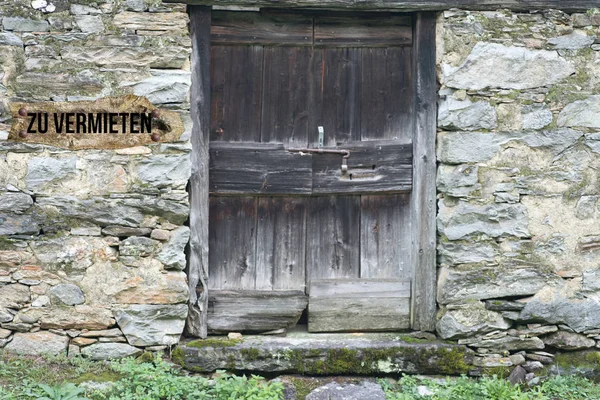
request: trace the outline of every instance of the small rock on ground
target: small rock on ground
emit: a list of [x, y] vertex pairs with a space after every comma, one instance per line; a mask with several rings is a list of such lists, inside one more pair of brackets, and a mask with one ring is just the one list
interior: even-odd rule
[[333, 382], [315, 389], [306, 397], [306, 400], [385, 400], [386, 398], [381, 386], [372, 382], [365, 381], [359, 384], [343, 384], [343, 385]]
[[511, 373], [508, 378], [511, 384], [515, 385], [518, 384], [525, 382], [525, 379], [527, 372], [525, 369], [520, 366], [516, 366]]

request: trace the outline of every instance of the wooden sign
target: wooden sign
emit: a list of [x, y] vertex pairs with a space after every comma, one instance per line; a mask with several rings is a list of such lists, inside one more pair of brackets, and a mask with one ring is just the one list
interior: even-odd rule
[[145, 98], [133, 95], [102, 98], [94, 101], [15, 103], [10, 105], [13, 121], [8, 140], [19, 142], [42, 144], [71, 150], [86, 149], [117, 149], [163, 142], [177, 141], [184, 131], [183, 123], [178, 112], [158, 109]]

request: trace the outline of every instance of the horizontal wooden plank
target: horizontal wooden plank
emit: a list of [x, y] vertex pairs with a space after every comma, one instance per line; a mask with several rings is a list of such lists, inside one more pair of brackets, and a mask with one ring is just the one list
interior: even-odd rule
[[347, 161], [349, 170], [345, 173], [341, 172], [342, 156], [337, 154], [320, 154], [313, 156], [313, 194], [362, 193], [397, 193], [410, 192], [412, 185], [412, 145], [408, 143], [398, 143], [391, 141], [366, 141], [342, 144], [337, 148], [350, 150], [350, 156]]
[[412, 43], [412, 21], [411, 17], [405, 16], [372, 16], [368, 17], [362, 16], [360, 18], [344, 16], [335, 17], [327, 16], [315, 18], [314, 35], [315, 45], [332, 46], [368, 47], [377, 46], [410, 46]]
[[312, 332], [363, 331], [383, 331], [405, 329], [410, 326], [410, 281], [385, 279], [324, 279], [311, 281], [310, 286], [308, 330]]
[[256, 12], [237, 12], [216, 11], [212, 12], [211, 44], [249, 44], [282, 45], [311, 46], [313, 42], [313, 22], [310, 16], [287, 14], [279, 14], [272, 15]]
[[310, 283], [310, 299], [317, 298], [357, 298], [369, 298], [373, 297], [378, 298], [406, 298], [410, 297], [410, 281], [405, 280], [385, 279], [324, 279], [320, 280], [312, 280]]
[[210, 153], [210, 193], [215, 194], [297, 195], [324, 194], [340, 194], [397, 193], [410, 192], [412, 185], [412, 149], [411, 144], [383, 140], [347, 143], [336, 148], [349, 150], [348, 170], [344, 175], [341, 170], [342, 154], [299, 153], [286, 150], [282, 144], [275, 144], [211, 142]]
[[307, 298], [303, 291], [259, 291], [255, 290], [239, 291], [225, 291], [211, 290], [209, 294], [208, 307], [208, 329], [212, 332], [260, 332], [293, 327], [298, 321], [307, 304]]
[[401, 163], [404, 164], [412, 162], [412, 143], [405, 141], [401, 142], [390, 140], [369, 140], [365, 141], [361, 141], [345, 143], [338, 143], [337, 149], [350, 150], [352, 162], [348, 164], [357, 167], [371, 167], [373, 159], [377, 159], [380, 163], [385, 164]]
[[210, 148], [209, 185], [211, 194], [312, 194], [312, 163], [311, 156], [286, 151], [282, 144], [230, 143], [222, 143], [212, 142]]
[[168, 3], [171, 2], [201, 5], [234, 5], [252, 7], [309, 8], [320, 9], [357, 10], [386, 10], [411, 11], [438, 11], [456, 8], [471, 10], [487, 10], [494, 11], [498, 9], [527, 10], [557, 9], [565, 11], [584, 11], [597, 6], [597, 2], [588, 0], [530, 0], [526, 1], [520, 0], [365, 0], [361, 1], [351, 0], [162, 0]]
[[311, 296], [309, 300], [308, 323], [308, 332], [315, 332], [371, 331], [391, 331], [410, 328], [410, 298], [403, 297], [393, 298], [385, 297], [381, 298], [371, 297], [359, 298], [315, 297]]

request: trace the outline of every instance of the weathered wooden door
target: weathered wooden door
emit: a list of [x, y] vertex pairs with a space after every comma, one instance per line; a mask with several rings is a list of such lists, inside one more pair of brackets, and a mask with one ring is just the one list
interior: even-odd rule
[[208, 309], [208, 328], [212, 331], [266, 331], [294, 325], [307, 305], [309, 331], [390, 330], [410, 327], [410, 296], [413, 271], [411, 260], [410, 195], [412, 186], [413, 88], [412, 16], [387, 13], [366, 14], [263, 11], [257, 12], [212, 11], [211, 37], [210, 194]]

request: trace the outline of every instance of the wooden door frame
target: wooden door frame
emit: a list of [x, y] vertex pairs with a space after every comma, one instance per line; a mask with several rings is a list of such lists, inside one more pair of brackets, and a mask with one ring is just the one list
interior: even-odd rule
[[[188, 304], [189, 311], [186, 323], [186, 335], [203, 338], [207, 338], [208, 297], [207, 284], [208, 278], [209, 222], [209, 145], [210, 123], [210, 42], [211, 6], [189, 6], [190, 24], [190, 32], [192, 44], [191, 67], [191, 74], [192, 82], [191, 89], [190, 112], [193, 125], [191, 137], [192, 150], [191, 155], [191, 175], [189, 184], [190, 208], [190, 241], [187, 271], [190, 294]], [[198, 283], [203, 287], [202, 293], [197, 293]]]
[[413, 132], [413, 188], [411, 194], [411, 230], [413, 234], [412, 251], [413, 274], [411, 300], [411, 327], [416, 330], [431, 331], [435, 330], [436, 298], [436, 164], [435, 148], [437, 117], [436, 38], [436, 13], [432, 12], [417, 13], [414, 24], [413, 43], [413, 56], [414, 96], [415, 106]]
[[[411, 261], [413, 265], [411, 304], [411, 328], [417, 330], [433, 331], [435, 327], [436, 294], [436, 189], [435, 185], [436, 163], [435, 153], [437, 86], [436, 80], [435, 39], [436, 13], [432, 12], [421, 12], [416, 14], [414, 25], [413, 59], [414, 99], [415, 104], [413, 138], [413, 190], [411, 194], [411, 231], [413, 232]], [[192, 171], [189, 188], [190, 200], [190, 241], [187, 272], [190, 293], [189, 302], [189, 312], [186, 325], [186, 335], [205, 338], [207, 333], [208, 298], [209, 202], [209, 143], [210, 121], [210, 46], [211, 6], [190, 5], [189, 9], [192, 46], [191, 67], [192, 79], [190, 108], [193, 125], [191, 137], [192, 151], [191, 155]], [[197, 292], [198, 284], [203, 290]]]

